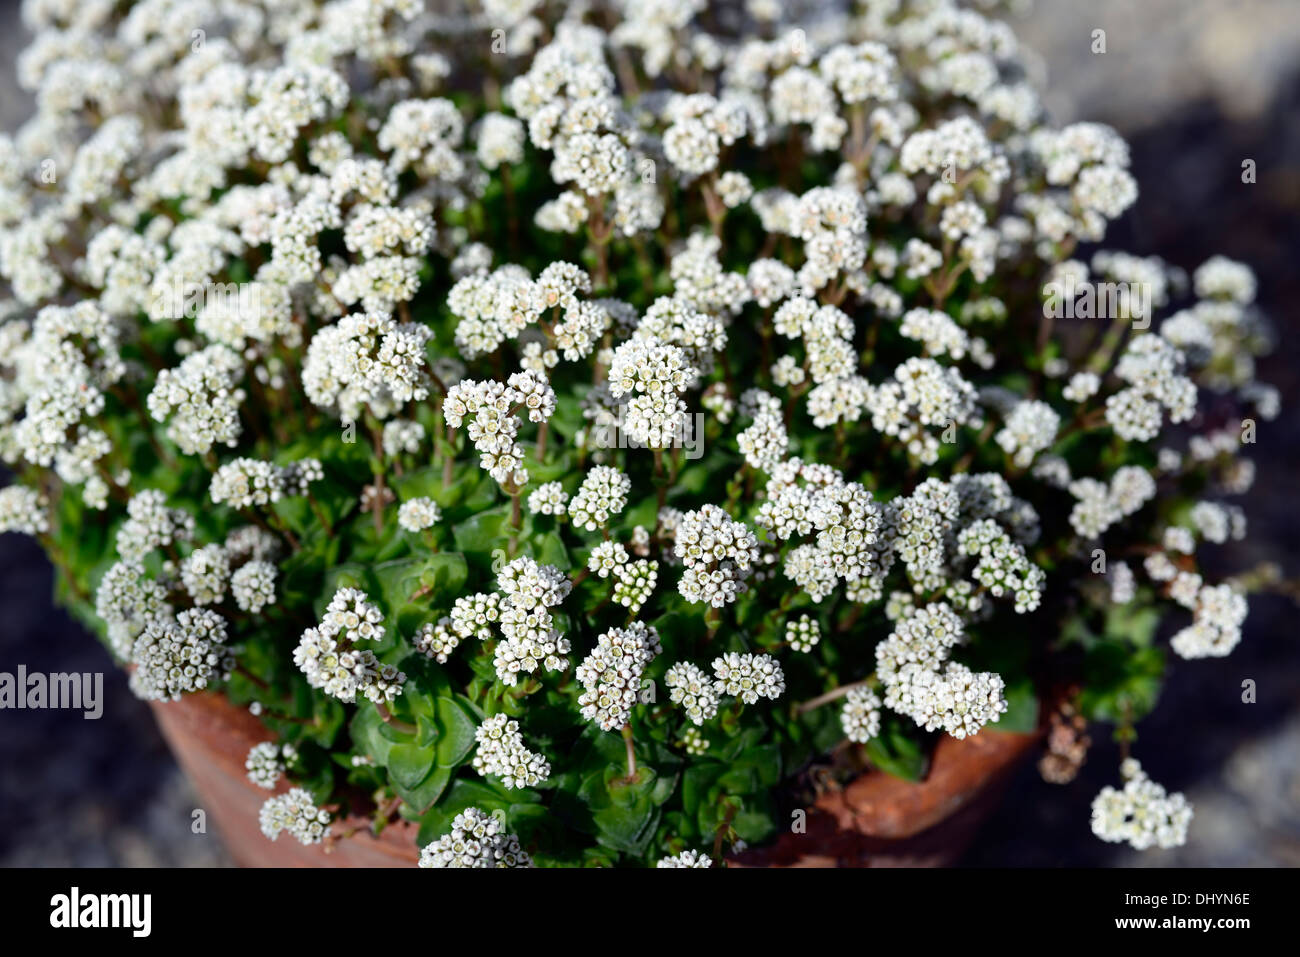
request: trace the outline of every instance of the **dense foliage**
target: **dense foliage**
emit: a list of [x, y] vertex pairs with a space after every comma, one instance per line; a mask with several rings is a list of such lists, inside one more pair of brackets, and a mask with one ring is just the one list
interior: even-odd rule
[[[699, 864], [773, 837], [805, 799], [809, 768], [922, 777], [936, 735], [1055, 726], [1043, 773], [1068, 781], [1083, 758], [1082, 723], [1113, 722], [1124, 741], [1156, 702], [1168, 655], [1223, 656], [1239, 641], [1249, 581], [1204, 582], [1197, 549], [1245, 534], [1241, 510], [1217, 499], [1247, 490], [1254, 472], [1240, 453], [1278, 403], [1251, 363], [1268, 345], [1248, 268], [1217, 257], [1190, 277], [1160, 261], [1087, 247], [1137, 198], [1123, 139], [1101, 125], [1047, 126], [1013, 34], [989, 3], [912, 0], [818, 4], [495, 0], [425, 9], [413, 0], [27, 2], [35, 40], [16, 65], [40, 112], [0, 146], [0, 451], [19, 481], [0, 492], [0, 529], [37, 534], [60, 569], [60, 594], [132, 669], [132, 688], [156, 701], [213, 688], [262, 717], [270, 740], [248, 756], [249, 778], [269, 790], [262, 827], [307, 842], [338, 839], [344, 815], [418, 821], [423, 864]], [[1097, 834], [1141, 846], [1181, 842], [1191, 810], [1129, 763], [1093, 808]], [[1166, 610], [1177, 634], [1156, 640]]]

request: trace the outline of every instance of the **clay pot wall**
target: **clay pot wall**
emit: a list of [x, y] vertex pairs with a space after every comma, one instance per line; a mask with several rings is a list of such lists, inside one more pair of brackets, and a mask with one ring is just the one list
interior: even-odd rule
[[[877, 771], [865, 773], [842, 789], [821, 795], [809, 814], [805, 834], [785, 833], [770, 845], [737, 854], [731, 864], [749, 867], [888, 866], [943, 866], [958, 858], [996, 804], [1017, 766], [1030, 754], [1039, 736], [986, 730], [962, 742], [945, 736], [938, 744], [926, 779], [914, 784]], [[270, 793], [247, 780], [244, 763], [250, 748], [271, 737], [256, 717], [214, 694], [201, 692], [167, 704], [152, 704], [165, 737], [199, 795], [210, 823], [214, 823], [232, 857], [242, 866], [298, 867], [303, 866], [364, 867], [411, 866], [418, 860], [415, 825], [401, 820], [387, 827], [379, 837], [372, 836], [364, 819], [345, 819], [334, 826], [341, 833], [361, 824], [356, 834], [328, 845], [304, 846], [286, 834], [273, 843], [260, 832], [257, 812]]]

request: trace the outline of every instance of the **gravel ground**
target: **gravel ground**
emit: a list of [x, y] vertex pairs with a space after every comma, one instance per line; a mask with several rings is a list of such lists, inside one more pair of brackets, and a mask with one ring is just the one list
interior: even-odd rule
[[[1300, 245], [1300, 14], [1294, 0], [1089, 0], [1041, 0], [1016, 29], [1040, 53], [1053, 113], [1063, 119], [1083, 117], [1112, 123], [1129, 137], [1143, 197], [1112, 238], [1117, 246], [1193, 267], [1216, 251], [1252, 263], [1261, 277], [1261, 300], [1280, 325], [1279, 353], [1264, 363], [1263, 376], [1284, 390], [1284, 417], [1262, 427], [1257, 450], [1261, 479], [1245, 505], [1252, 524], [1251, 540], [1223, 555], [1225, 569], [1272, 559], [1296, 577], [1300, 521], [1294, 506], [1293, 476], [1300, 474], [1299, 278], [1294, 264]], [[1065, 789], [1046, 784], [1028, 767], [965, 861], [971, 865], [1300, 866], [1300, 665], [1292, 605], [1277, 597], [1254, 601], [1243, 645], [1228, 660], [1178, 663], [1155, 714], [1142, 725], [1136, 752], [1156, 781], [1186, 792], [1197, 809], [1189, 843], [1179, 850], [1138, 854], [1100, 843], [1088, 832], [1088, 806], [1097, 789], [1115, 779], [1115, 747], [1095, 728], [1097, 743], [1079, 780]], [[0, 756], [0, 865], [211, 866], [230, 863], [215, 835], [189, 832], [196, 798], [171, 759], [146, 707], [133, 698], [105, 651], [50, 602], [51, 571], [30, 539], [0, 535], [0, 670], [103, 671], [106, 704], [98, 722], [64, 711], [6, 712]], [[25, 42], [13, 2], [0, 2], [0, 126], [10, 130], [30, 112], [30, 100], [12, 87], [12, 59]], [[1259, 163], [1258, 184], [1239, 184], [1240, 163], [1246, 157]], [[1240, 684], [1247, 677], [1258, 681], [1258, 704], [1240, 703]], [[1098, 27], [1107, 31], [1107, 53], [1090, 53], [1091, 32]]]
[[191, 813], [199, 803], [172, 759], [147, 707], [129, 692], [125, 674], [117, 668], [105, 649], [51, 602], [52, 570], [37, 544], [24, 536], [0, 535], [0, 670], [13, 672], [20, 662], [31, 672], [103, 673], [103, 714], [93, 721], [72, 710], [5, 710], [0, 751], [0, 866], [214, 866], [230, 863], [215, 833], [191, 834]]
[[[1115, 124], [1128, 138], [1142, 196], [1108, 238], [1115, 246], [1192, 268], [1216, 252], [1252, 264], [1260, 279], [1260, 303], [1278, 327], [1278, 349], [1261, 364], [1261, 377], [1282, 389], [1283, 415], [1264, 426], [1254, 451], [1260, 479], [1243, 504], [1250, 523], [1249, 540], [1219, 552], [1225, 574], [1266, 560], [1278, 563], [1290, 579], [1300, 575], [1300, 518], [1296, 514], [1294, 478], [1300, 471], [1300, 276], [1294, 266], [1300, 243], [1300, 8], [1293, 2], [1169, 0], [1042, 2], [1020, 33], [1045, 54], [1057, 113]], [[1098, 789], [1117, 782], [1117, 750], [1104, 728], [1093, 730], [1094, 748], [1080, 779], [1064, 789], [1044, 782], [1027, 767], [966, 861], [972, 865], [1300, 866], [1300, 657], [1293, 604], [1280, 597], [1254, 597], [1242, 644], [1226, 660], [1175, 661], [1158, 709], [1140, 725], [1135, 752], [1152, 778], [1187, 795], [1197, 812], [1185, 847], [1141, 853], [1100, 843], [1089, 832], [1089, 804]], [[1079, 40], [1097, 26], [1107, 29], [1108, 53], [1095, 58]], [[1241, 162], [1248, 157], [1257, 162], [1257, 183], [1240, 183]], [[1248, 678], [1257, 681], [1257, 704], [1241, 703], [1241, 683]]]

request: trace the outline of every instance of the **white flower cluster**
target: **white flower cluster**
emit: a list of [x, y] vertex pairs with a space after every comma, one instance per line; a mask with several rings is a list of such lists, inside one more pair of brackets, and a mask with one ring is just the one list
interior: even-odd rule
[[778, 405], [773, 402], [764, 402], [755, 406], [752, 424], [737, 435], [737, 444], [748, 465], [757, 470], [770, 473], [776, 470], [790, 451], [790, 438]]
[[626, 564], [629, 558], [626, 548], [621, 544], [611, 540], [599, 543], [592, 550], [589, 556], [587, 564], [588, 570], [603, 579], [608, 577], [612, 573], [617, 575], [622, 566]]
[[111, 566], [102, 576], [96, 592], [96, 615], [105, 622], [109, 640], [117, 657], [124, 661], [130, 661], [132, 643], [151, 623], [161, 627], [173, 619], [175, 611], [168, 601], [168, 589], [165, 585], [146, 576], [143, 566], [139, 561], [123, 560]]
[[877, 675], [885, 686], [884, 705], [906, 715], [929, 731], [942, 730], [958, 739], [976, 733], [1007, 710], [1002, 678], [994, 673], [977, 673], [951, 660], [952, 649], [966, 639], [962, 621], [947, 603], [940, 602], [915, 609], [909, 616], [897, 622], [891, 635], [876, 647]]
[[921, 343], [929, 355], [936, 356], [948, 355], [955, 359], [962, 359], [970, 348], [969, 335], [948, 314], [930, 309], [916, 308], [908, 311], [903, 317], [899, 329], [900, 334]]
[[613, 600], [628, 610], [629, 614], [635, 615], [641, 608], [653, 593], [658, 581], [659, 562], [655, 560], [639, 560], [618, 566], [616, 574], [617, 579], [614, 586]]
[[211, 544], [196, 549], [181, 562], [181, 582], [196, 605], [206, 605], [220, 602], [225, 595], [231, 573], [228, 557], [223, 545]]
[[1184, 659], [1227, 656], [1239, 643], [1242, 636], [1242, 628], [1248, 609], [1246, 598], [1228, 584], [1200, 586], [1199, 575], [1191, 579], [1194, 590], [1189, 602], [1195, 612], [1193, 624], [1179, 631], [1171, 640], [1171, 648]]
[[416, 533], [434, 526], [441, 518], [441, 511], [438, 505], [431, 499], [427, 497], [418, 497], [403, 502], [398, 511], [398, 523], [405, 531]]
[[710, 504], [682, 515], [676, 529], [674, 555], [686, 566], [679, 583], [679, 591], [688, 601], [707, 603], [716, 609], [736, 600], [746, 587], [746, 580], [759, 556], [757, 538], [744, 523], [732, 520], [721, 507]]
[[966, 555], [977, 556], [978, 561], [971, 574], [973, 578], [996, 598], [1008, 594], [1014, 599], [1015, 611], [1024, 614], [1038, 608], [1046, 575], [1040, 568], [1029, 561], [1021, 545], [1013, 541], [993, 519], [981, 519], [962, 530], [958, 537], [958, 545]]
[[[494, 664], [498, 678], [507, 685], [515, 686], [521, 673], [531, 674], [542, 666], [548, 671], [560, 671], [568, 666], [569, 641], [556, 627], [549, 609], [557, 607], [569, 594], [573, 584], [557, 567], [542, 564], [523, 556], [505, 565], [498, 574], [498, 585], [503, 596], [499, 611], [499, 627], [504, 639], [497, 642], [494, 652]], [[453, 610], [453, 628], [458, 626], [457, 612]], [[484, 620], [490, 620], [490, 606], [483, 613]]]
[[666, 448], [682, 435], [687, 407], [679, 396], [698, 373], [687, 361], [685, 352], [679, 346], [634, 338], [626, 341], [615, 350], [608, 380], [610, 392], [615, 398], [631, 395], [624, 411], [622, 426], [632, 440], [653, 448]]
[[1171, 422], [1177, 423], [1189, 420], [1196, 411], [1197, 392], [1195, 384], [1180, 372], [1184, 360], [1181, 352], [1161, 337], [1153, 335], [1141, 335], [1130, 342], [1115, 368], [1115, 374], [1130, 386], [1108, 397], [1106, 404], [1106, 419], [1119, 436], [1128, 441], [1147, 442], [1159, 434], [1162, 423], [1162, 408], [1167, 411]]
[[131, 645], [130, 658], [135, 667], [130, 680], [131, 690], [141, 699], [163, 701], [179, 700], [183, 694], [204, 690], [211, 681], [224, 677], [234, 661], [227, 648], [227, 625], [222, 617], [207, 608], [181, 611], [174, 619], [152, 618], [145, 623], [143, 630]]
[[195, 521], [185, 510], [169, 508], [162, 491], [150, 489], [139, 492], [127, 503], [127, 520], [117, 529], [116, 544], [117, 552], [124, 560], [138, 562], [151, 552], [193, 538]]
[[[911, 358], [897, 367], [892, 380], [875, 387], [862, 384], [860, 398], [857, 393], [845, 397], [848, 421], [856, 420], [864, 408], [870, 412], [873, 428], [893, 438], [922, 464], [933, 465], [938, 459], [940, 441], [926, 427], [979, 426], [983, 422], [976, 404], [976, 390], [955, 368], [941, 365], [930, 358]], [[811, 405], [818, 390], [814, 390], [809, 399]]]
[[1137, 512], [1156, 495], [1156, 483], [1148, 471], [1138, 466], [1123, 466], [1115, 472], [1108, 484], [1092, 478], [1081, 478], [1069, 483], [1068, 489], [1077, 501], [1070, 514], [1070, 524], [1080, 537], [1086, 539], [1095, 538], [1124, 518]]
[[463, 357], [470, 359], [497, 350], [505, 341], [518, 339], [534, 326], [546, 337], [542, 361], [545, 367], [555, 366], [561, 354], [570, 362], [589, 356], [610, 325], [611, 316], [606, 302], [578, 298], [592, 291], [589, 274], [572, 263], [561, 261], [549, 264], [534, 281], [523, 268], [509, 264], [489, 273], [485, 270], [472, 272], [458, 280], [447, 295], [448, 306], [459, 319], [454, 336]]
[[544, 377], [532, 370], [512, 374], [507, 382], [463, 380], [450, 388], [443, 402], [443, 413], [449, 427], [458, 428], [468, 417], [467, 434], [479, 453], [481, 467], [503, 486], [521, 488], [528, 483], [528, 472], [523, 467], [524, 453], [516, 441], [519, 421], [516, 412], [526, 409], [530, 422], [546, 422], [555, 411], [556, 396]]
[[304, 631], [293, 655], [294, 663], [306, 676], [310, 685], [347, 703], [355, 702], [358, 693], [371, 702], [382, 703], [393, 700], [402, 693], [406, 675], [393, 666], [379, 662], [372, 650], [355, 648], [356, 641], [378, 640], [383, 634], [383, 614], [360, 589], [344, 587], [337, 590], [330, 602], [320, 624]]
[[716, 696], [728, 695], [739, 698], [744, 704], [755, 704], [760, 697], [775, 701], [785, 690], [784, 675], [778, 662], [772, 656], [763, 654], [743, 654], [729, 652], [714, 660], [711, 664], [715, 674], [713, 689]]
[[841, 711], [841, 724], [848, 740], [857, 743], [865, 743], [878, 736], [881, 722], [880, 717], [881, 700], [869, 687], [857, 686], [847, 692]]
[[476, 807], [468, 807], [456, 816], [448, 833], [422, 848], [419, 864], [421, 868], [497, 868], [532, 867], [531, 858], [521, 850], [517, 836], [504, 832], [504, 826], [498, 818]]
[[708, 868], [712, 866], [712, 859], [703, 853], [688, 849], [676, 855], [660, 859], [656, 864], [656, 868]]
[[456, 599], [449, 617], [449, 624], [453, 631], [462, 638], [473, 636], [481, 640], [488, 640], [491, 636], [491, 623], [498, 621], [500, 616], [500, 596], [494, 593], [480, 593], [469, 596], [463, 596]]
[[1135, 759], [1129, 758], [1121, 765], [1121, 775], [1126, 783], [1121, 791], [1107, 785], [1095, 798], [1092, 805], [1092, 832], [1101, 839], [1113, 843], [1127, 843], [1139, 850], [1157, 847], [1166, 849], [1181, 846], [1186, 842], [1187, 830], [1193, 815], [1193, 809], [1182, 793], [1167, 793], [1165, 788], [1150, 779]]
[[445, 616], [436, 621], [423, 623], [412, 638], [412, 645], [418, 651], [442, 664], [448, 661], [451, 653], [459, 646], [462, 637], [453, 626], [452, 618]]
[[575, 528], [593, 531], [604, 526], [625, 507], [632, 487], [630, 478], [617, 467], [598, 465], [589, 470], [573, 499], [568, 504], [568, 515]]
[[476, 731], [477, 750], [473, 760], [473, 768], [480, 774], [497, 776], [507, 789], [532, 787], [546, 781], [552, 768], [543, 756], [528, 749], [519, 730], [519, 723], [501, 712], [487, 719]]
[[0, 490], [0, 532], [17, 532], [33, 536], [38, 536], [47, 533], [50, 527], [47, 513], [48, 502], [39, 492], [21, 485], [11, 485]]
[[385, 423], [382, 434], [382, 446], [386, 457], [395, 458], [404, 453], [412, 455], [418, 454], [426, 433], [424, 426], [415, 421], [403, 419], [392, 419]]
[[995, 436], [998, 445], [1010, 456], [1017, 467], [1026, 468], [1032, 463], [1036, 454], [1050, 447], [1056, 438], [1060, 423], [1060, 416], [1045, 402], [1034, 400], [1018, 402], [1007, 417], [1004, 426]]
[[176, 369], [165, 369], [160, 372], [147, 399], [149, 412], [156, 421], [169, 420], [168, 435], [187, 454], [208, 452], [215, 443], [235, 447], [242, 432], [238, 411], [246, 394], [239, 386], [245, 365], [237, 354], [224, 345], [214, 344], [185, 358]]
[[695, 725], [701, 725], [717, 713], [719, 700], [712, 681], [705, 672], [689, 662], [678, 662], [670, 667], [665, 675], [665, 684], [670, 693], [670, 699], [675, 703], [681, 705], [687, 716]]
[[257, 786], [269, 790], [274, 789], [285, 772], [288, 764], [292, 763], [297, 757], [297, 752], [292, 744], [286, 743], [282, 745], [270, 741], [259, 743], [253, 746], [246, 757], [245, 766], [248, 779]]
[[801, 615], [796, 619], [787, 622], [785, 632], [785, 641], [792, 650], [808, 654], [821, 640], [821, 630], [819, 622], [810, 616], [806, 615]]
[[[49, 305], [40, 310], [31, 324], [21, 318], [0, 325], [0, 342], [6, 354], [0, 361], [4, 384], [0, 394], [0, 412], [15, 419], [0, 426], [0, 455], [11, 464], [22, 458], [34, 465], [54, 468], [55, 473], [66, 484], [85, 484], [85, 499], [100, 508], [106, 489], [99, 473], [103, 459], [112, 449], [107, 435], [93, 423], [105, 408], [105, 393], [121, 383], [128, 371], [119, 353], [120, 335], [117, 323], [96, 302], [85, 301], [71, 307]], [[4, 259], [3, 244], [0, 240], [0, 262]]]
[[540, 485], [531, 492], [527, 501], [528, 508], [532, 513], [537, 514], [561, 516], [566, 514], [569, 496], [563, 489], [559, 482], [548, 482]]
[[576, 675], [585, 690], [578, 700], [583, 718], [593, 722], [604, 731], [618, 730], [628, 723], [632, 709], [639, 701], [641, 676], [645, 668], [662, 649], [657, 630], [638, 621], [624, 629], [614, 628], [601, 635], [592, 651], [577, 668]]
[[791, 458], [772, 471], [766, 489], [767, 501], [762, 504], [754, 521], [782, 541], [816, 532], [815, 542], [800, 545], [788, 551], [784, 564], [785, 575], [819, 602], [830, 594], [838, 581], [844, 580], [852, 592], [879, 570], [877, 540], [881, 525], [882, 510], [872, 501], [871, 493], [857, 483], [846, 483], [838, 470]]
[[399, 323], [386, 312], [373, 311], [343, 316], [336, 324], [318, 330], [308, 347], [302, 373], [303, 387], [311, 402], [338, 415], [343, 422], [354, 422], [366, 408], [381, 419], [391, 416], [408, 402], [425, 400], [429, 394], [429, 382], [424, 349], [433, 333], [428, 327], [417, 323]]
[[618, 542], [607, 540], [596, 545], [588, 557], [587, 570], [603, 579], [611, 576], [615, 579], [613, 600], [628, 609], [630, 613], [635, 614], [652, 593], [657, 582], [659, 562], [652, 560], [630, 561], [627, 548]]
[[262, 806], [259, 815], [262, 834], [275, 841], [281, 833], [286, 831], [304, 845], [318, 844], [331, 835], [329, 812], [316, 806], [310, 793], [301, 788], [293, 788], [284, 794], [269, 798]]
[[209, 496], [214, 504], [226, 504], [233, 508], [242, 509], [272, 504], [285, 497], [307, 495], [311, 485], [324, 477], [323, 468], [319, 460], [313, 458], [301, 459], [284, 466], [278, 466], [266, 461], [241, 457], [221, 465], [213, 475], [209, 488]]

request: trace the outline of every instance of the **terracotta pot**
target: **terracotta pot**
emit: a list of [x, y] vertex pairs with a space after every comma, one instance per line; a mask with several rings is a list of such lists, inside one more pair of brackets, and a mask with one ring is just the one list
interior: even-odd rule
[[255, 716], [213, 693], [196, 693], [171, 703], [150, 703], [167, 742], [197, 792], [210, 822], [214, 822], [232, 858], [243, 867], [370, 867], [411, 866], [417, 862], [416, 826], [403, 820], [389, 825], [377, 839], [370, 833], [368, 818], [345, 819], [335, 824], [333, 831], [343, 833], [355, 826], [361, 828], [350, 837], [327, 844], [306, 846], [287, 834], [272, 842], [260, 831], [259, 810], [269, 795], [290, 789], [284, 781], [274, 793], [258, 787], [247, 778], [245, 762], [250, 748], [273, 737]]
[[825, 793], [817, 799], [808, 816], [805, 834], [786, 833], [769, 845], [736, 855], [731, 865], [758, 867], [935, 867], [953, 864], [971, 843], [983, 822], [992, 814], [1018, 766], [1033, 751], [1041, 736], [983, 730], [976, 736], [960, 740], [945, 735], [938, 741], [927, 776], [921, 782], [910, 782], [877, 770], [862, 774], [840, 790]]
[[[945, 736], [938, 742], [927, 778], [914, 784], [877, 771], [865, 773], [842, 789], [820, 796], [808, 816], [805, 834], [785, 833], [772, 844], [736, 855], [731, 864], [750, 867], [940, 866], [952, 863], [965, 849], [997, 803], [1016, 768], [1038, 742], [1038, 734], [1012, 734], [987, 730], [962, 742]], [[257, 812], [270, 793], [248, 781], [243, 764], [251, 747], [271, 737], [256, 717], [212, 693], [187, 695], [179, 702], [151, 705], [165, 737], [236, 862], [242, 866], [292, 867], [303, 866], [366, 867], [409, 866], [418, 861], [414, 825], [404, 821], [388, 826], [378, 839], [369, 832], [367, 818], [346, 819], [334, 825], [337, 833], [358, 826], [355, 834], [327, 845], [303, 846], [286, 834], [273, 843], [260, 832]]]

